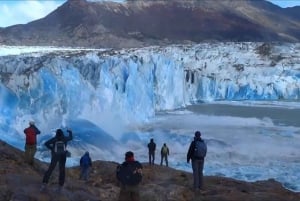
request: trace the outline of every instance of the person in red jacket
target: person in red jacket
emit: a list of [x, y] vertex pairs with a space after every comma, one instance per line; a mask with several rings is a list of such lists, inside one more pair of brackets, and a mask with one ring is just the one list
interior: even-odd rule
[[34, 156], [36, 152], [37, 148], [37, 138], [36, 136], [41, 133], [40, 132], [38, 128], [36, 127], [34, 122], [32, 121], [29, 122], [29, 127], [23, 130], [26, 136], [25, 151], [25, 161], [29, 164], [33, 166], [34, 164]]

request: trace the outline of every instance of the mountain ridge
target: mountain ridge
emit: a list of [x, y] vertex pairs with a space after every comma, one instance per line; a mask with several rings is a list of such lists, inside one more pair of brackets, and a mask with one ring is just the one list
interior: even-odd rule
[[281, 42], [300, 42], [300, 23], [299, 19], [300, 7], [286, 8], [281, 8], [266, 1], [256, 1], [250, 0], [234, 1], [224, 0], [217, 3], [207, 0], [198, 1], [194, 0], [190, 1], [127, 1], [123, 3], [111, 2], [91, 2], [84, 0], [69, 1], [69, 0], [44, 18], [34, 21], [24, 25], [16, 25], [0, 29], [0, 44], [13, 45], [43, 45], [89, 47], [106, 48], [140, 47], [154, 45], [165, 45], [177, 43], [195, 43], [211, 41], [268, 42], [278, 41]]

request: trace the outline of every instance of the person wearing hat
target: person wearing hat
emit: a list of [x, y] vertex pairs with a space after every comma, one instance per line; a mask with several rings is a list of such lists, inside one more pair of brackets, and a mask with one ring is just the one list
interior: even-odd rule
[[193, 184], [194, 190], [198, 190], [203, 191], [203, 174], [204, 160], [206, 156], [207, 150], [207, 146], [203, 139], [202, 140], [200, 131], [196, 131], [195, 134], [194, 140], [191, 142], [187, 155], [187, 162], [188, 164], [190, 160], [192, 161], [193, 179], [194, 180]]
[[41, 133], [40, 132], [38, 128], [36, 127], [34, 122], [32, 121], [29, 122], [29, 127], [25, 128], [24, 131], [26, 137], [25, 148], [25, 161], [29, 164], [33, 166], [34, 164], [34, 156], [36, 152], [37, 148], [37, 135]]
[[142, 167], [141, 163], [140, 163], [134, 159], [134, 153], [131, 151], [129, 151], [125, 153], [125, 160], [122, 164], [117, 166], [116, 174], [117, 178], [121, 185], [120, 188], [119, 201], [140, 201], [139, 185], [142, 180]]

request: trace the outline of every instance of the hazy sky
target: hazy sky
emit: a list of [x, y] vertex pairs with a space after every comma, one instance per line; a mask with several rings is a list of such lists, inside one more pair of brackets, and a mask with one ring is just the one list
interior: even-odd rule
[[[59, 6], [63, 4], [67, 0], [0, 0], [0, 27], [5, 27], [16, 24], [24, 24], [37, 19], [41, 18], [45, 16], [54, 10]], [[269, 0], [269, 1], [282, 7], [289, 7], [297, 5], [300, 5], [300, 0]], [[121, 0], [114, 0], [117, 1], [123, 1]], [[215, 0], [213, 1], [219, 1]], [[96, 1], [98, 0], [93, 0]]]

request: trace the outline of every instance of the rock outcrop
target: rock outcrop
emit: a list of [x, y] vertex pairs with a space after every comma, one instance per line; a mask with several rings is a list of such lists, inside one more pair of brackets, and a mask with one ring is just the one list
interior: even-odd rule
[[[16, 149], [4, 142], [0, 141], [0, 200], [3, 201], [117, 201], [120, 188], [115, 176], [117, 162], [99, 161], [94, 161], [90, 179], [86, 182], [79, 179], [79, 167], [67, 168], [66, 182], [64, 188], [61, 192], [56, 192], [58, 176], [56, 170], [53, 174], [48, 187], [46, 191], [40, 192], [41, 181], [43, 174], [48, 167], [47, 163], [36, 160], [34, 167], [30, 166], [24, 162], [22, 151]], [[205, 193], [193, 192], [191, 187], [192, 181], [192, 177], [191, 173], [177, 170], [163, 166], [149, 166], [144, 163], [143, 180], [141, 186], [141, 201], [234, 201], [238, 200], [251, 201], [264, 201], [268, 200], [277, 201], [300, 201], [300, 194], [283, 188], [280, 183], [273, 180], [261, 181], [250, 183], [222, 177], [208, 176], [205, 177]]]

